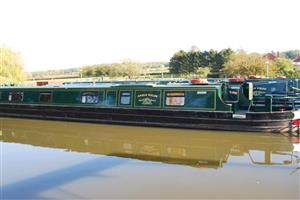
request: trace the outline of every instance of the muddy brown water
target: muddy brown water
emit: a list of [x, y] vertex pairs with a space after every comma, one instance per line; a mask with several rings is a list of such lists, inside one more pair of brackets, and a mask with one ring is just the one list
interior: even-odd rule
[[5, 118], [0, 118], [1, 153], [1, 199], [109, 199], [113, 198], [120, 199], [173, 199], [177, 198], [186, 199], [238, 199], [242, 198], [253, 199], [300, 199], [299, 169], [300, 155], [299, 144], [294, 138], [276, 134], [257, 133], [211, 131], [126, 126], [68, 122]]

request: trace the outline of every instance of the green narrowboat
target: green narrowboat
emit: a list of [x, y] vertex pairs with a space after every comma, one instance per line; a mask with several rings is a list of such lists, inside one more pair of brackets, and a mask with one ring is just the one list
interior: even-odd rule
[[[272, 102], [266, 97], [266, 109], [263, 111], [255, 112], [248, 109], [252, 105], [253, 95], [253, 83], [244, 83], [240, 86], [243, 94], [243, 98], [232, 99], [228, 98], [228, 88], [223, 84], [193, 84], [187, 83], [155, 84], [141, 84], [137, 83], [131, 84], [99, 83], [95, 84], [68, 84], [59, 86], [9, 87], [0, 87], [0, 115], [5, 116], [26, 117], [44, 119], [49, 119], [79, 121], [120, 124], [185, 128], [225, 130], [259, 131], [270, 132], [283, 132], [290, 131], [291, 126], [291, 121], [295, 115], [290, 111], [272, 111]], [[244, 106], [240, 106], [242, 100]]]

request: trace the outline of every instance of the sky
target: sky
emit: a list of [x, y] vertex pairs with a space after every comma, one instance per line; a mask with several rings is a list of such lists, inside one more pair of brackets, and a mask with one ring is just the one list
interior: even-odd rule
[[117, 62], [127, 59], [143, 62], [154, 61], [168, 61], [177, 50], [189, 50], [192, 46], [196, 46], [201, 50], [232, 48], [233, 50], [243, 49], [249, 52], [258, 52], [283, 51], [293, 49], [300, 49], [300, 0], [0, 0], [0, 45], [8, 47], [21, 54], [26, 71], [34, 71], [80, 67], [84, 65]]

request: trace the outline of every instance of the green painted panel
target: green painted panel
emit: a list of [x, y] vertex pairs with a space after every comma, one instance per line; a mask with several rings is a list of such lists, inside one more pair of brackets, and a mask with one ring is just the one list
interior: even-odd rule
[[1, 94], [1, 100], [0, 101], [3, 102], [8, 102], [8, 98], [9, 92], [7, 91], [2, 91]]
[[57, 91], [53, 92], [53, 103], [58, 103], [58, 104], [62, 103], [75, 104], [81, 103], [81, 95], [79, 91]]
[[33, 91], [27, 90], [29, 91], [25, 91], [24, 94], [24, 98], [23, 103], [38, 103], [39, 101], [39, 93], [41, 92], [37, 91]]
[[161, 91], [159, 90], [145, 90], [141, 91], [137, 90], [136, 92], [135, 90], [135, 107], [160, 107], [161, 103]]
[[[95, 106], [99, 105], [114, 106], [133, 106], [139, 108], [160, 108], [163, 106], [164, 108], [189, 109], [230, 111], [232, 106], [225, 104], [222, 100], [220, 92], [221, 87], [203, 87], [199, 88], [193, 87], [194, 88], [180, 87], [170, 87], [152, 88], [139, 86], [134, 88], [128, 87], [129, 88], [123, 87], [118, 89], [90, 88], [47, 88], [5, 89], [0, 90], [1, 94], [0, 101], [4, 103], [8, 102], [8, 96], [10, 91], [20, 91], [24, 92], [24, 99], [22, 103], [39, 103], [40, 92], [52, 92], [53, 95], [52, 100], [52, 104], [78, 105]], [[98, 103], [88, 105], [83, 103], [82, 102], [82, 92], [94, 92], [98, 93], [99, 99]], [[123, 104], [121, 98], [123, 93], [121, 92], [129, 93], [130, 98], [126, 97], [123, 100]], [[172, 93], [172, 95], [167, 96], [168, 93]], [[130, 102], [129, 105], [125, 101]]]
[[185, 107], [188, 108], [198, 108], [211, 109], [215, 109], [216, 97], [216, 91], [202, 90], [198, 90], [200, 91], [186, 91], [185, 94]]

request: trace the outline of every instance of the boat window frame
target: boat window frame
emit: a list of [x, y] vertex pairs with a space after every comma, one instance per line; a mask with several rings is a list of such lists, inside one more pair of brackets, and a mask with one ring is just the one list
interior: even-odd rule
[[[111, 89], [107, 89], [109, 90], [105, 90], [105, 96], [104, 105], [107, 106], [117, 106], [118, 100], [118, 95], [117, 90]], [[108, 99], [109, 93], [112, 94], [114, 93], [115, 98], [114, 100], [114, 104], [108, 104]]]
[[[118, 105], [121, 106], [132, 106], [133, 96], [133, 90], [119, 90], [118, 101]], [[122, 103], [122, 97], [129, 97], [129, 103], [126, 104]], [[122, 95], [122, 93], [127, 93], [130, 95]]]
[[[53, 92], [51, 91], [47, 92], [49, 91], [43, 91], [39, 93], [39, 103], [45, 103], [43, 104], [52, 103], [53, 97]], [[45, 94], [50, 94], [50, 100], [48, 101], [41, 101], [41, 96], [43, 95], [47, 95]]]
[[[185, 107], [186, 101], [185, 102], [186, 96], [186, 92], [183, 90], [170, 90], [172, 91], [166, 90], [164, 96], [165, 96], [164, 101], [164, 105], [167, 107]], [[176, 98], [181, 98], [179, 97], [183, 98], [183, 103], [181, 106], [180, 104], [176, 105], [177, 104], [171, 105], [172, 104], [168, 105], [167, 103], [167, 99], [169, 98], [173, 98], [171, 97]], [[176, 95], [169, 96], [168, 97], [168, 93], [173, 93]], [[178, 94], [183, 93], [183, 95], [180, 95]]]
[[202, 89], [197, 88], [187, 89], [185, 88], [183, 89], [185, 93], [185, 98], [187, 98], [187, 93], [190, 92], [213, 92], [213, 103], [214, 103], [213, 107], [206, 108], [202, 107], [186, 107], [186, 103], [185, 101], [185, 106], [166, 106], [165, 102], [166, 100], [166, 93], [172, 91], [178, 91], [178, 89], [170, 89], [164, 90], [163, 95], [163, 108], [173, 108], [193, 110], [208, 110], [212, 111], [216, 110], [217, 106], [217, 91], [215, 89], [209, 88], [200, 88]]
[[[11, 102], [23, 102], [24, 98], [24, 91], [12, 91], [8, 93], [8, 101]], [[18, 94], [22, 97], [19, 99], [15, 100], [13, 97], [17, 95], [15, 94]]]

